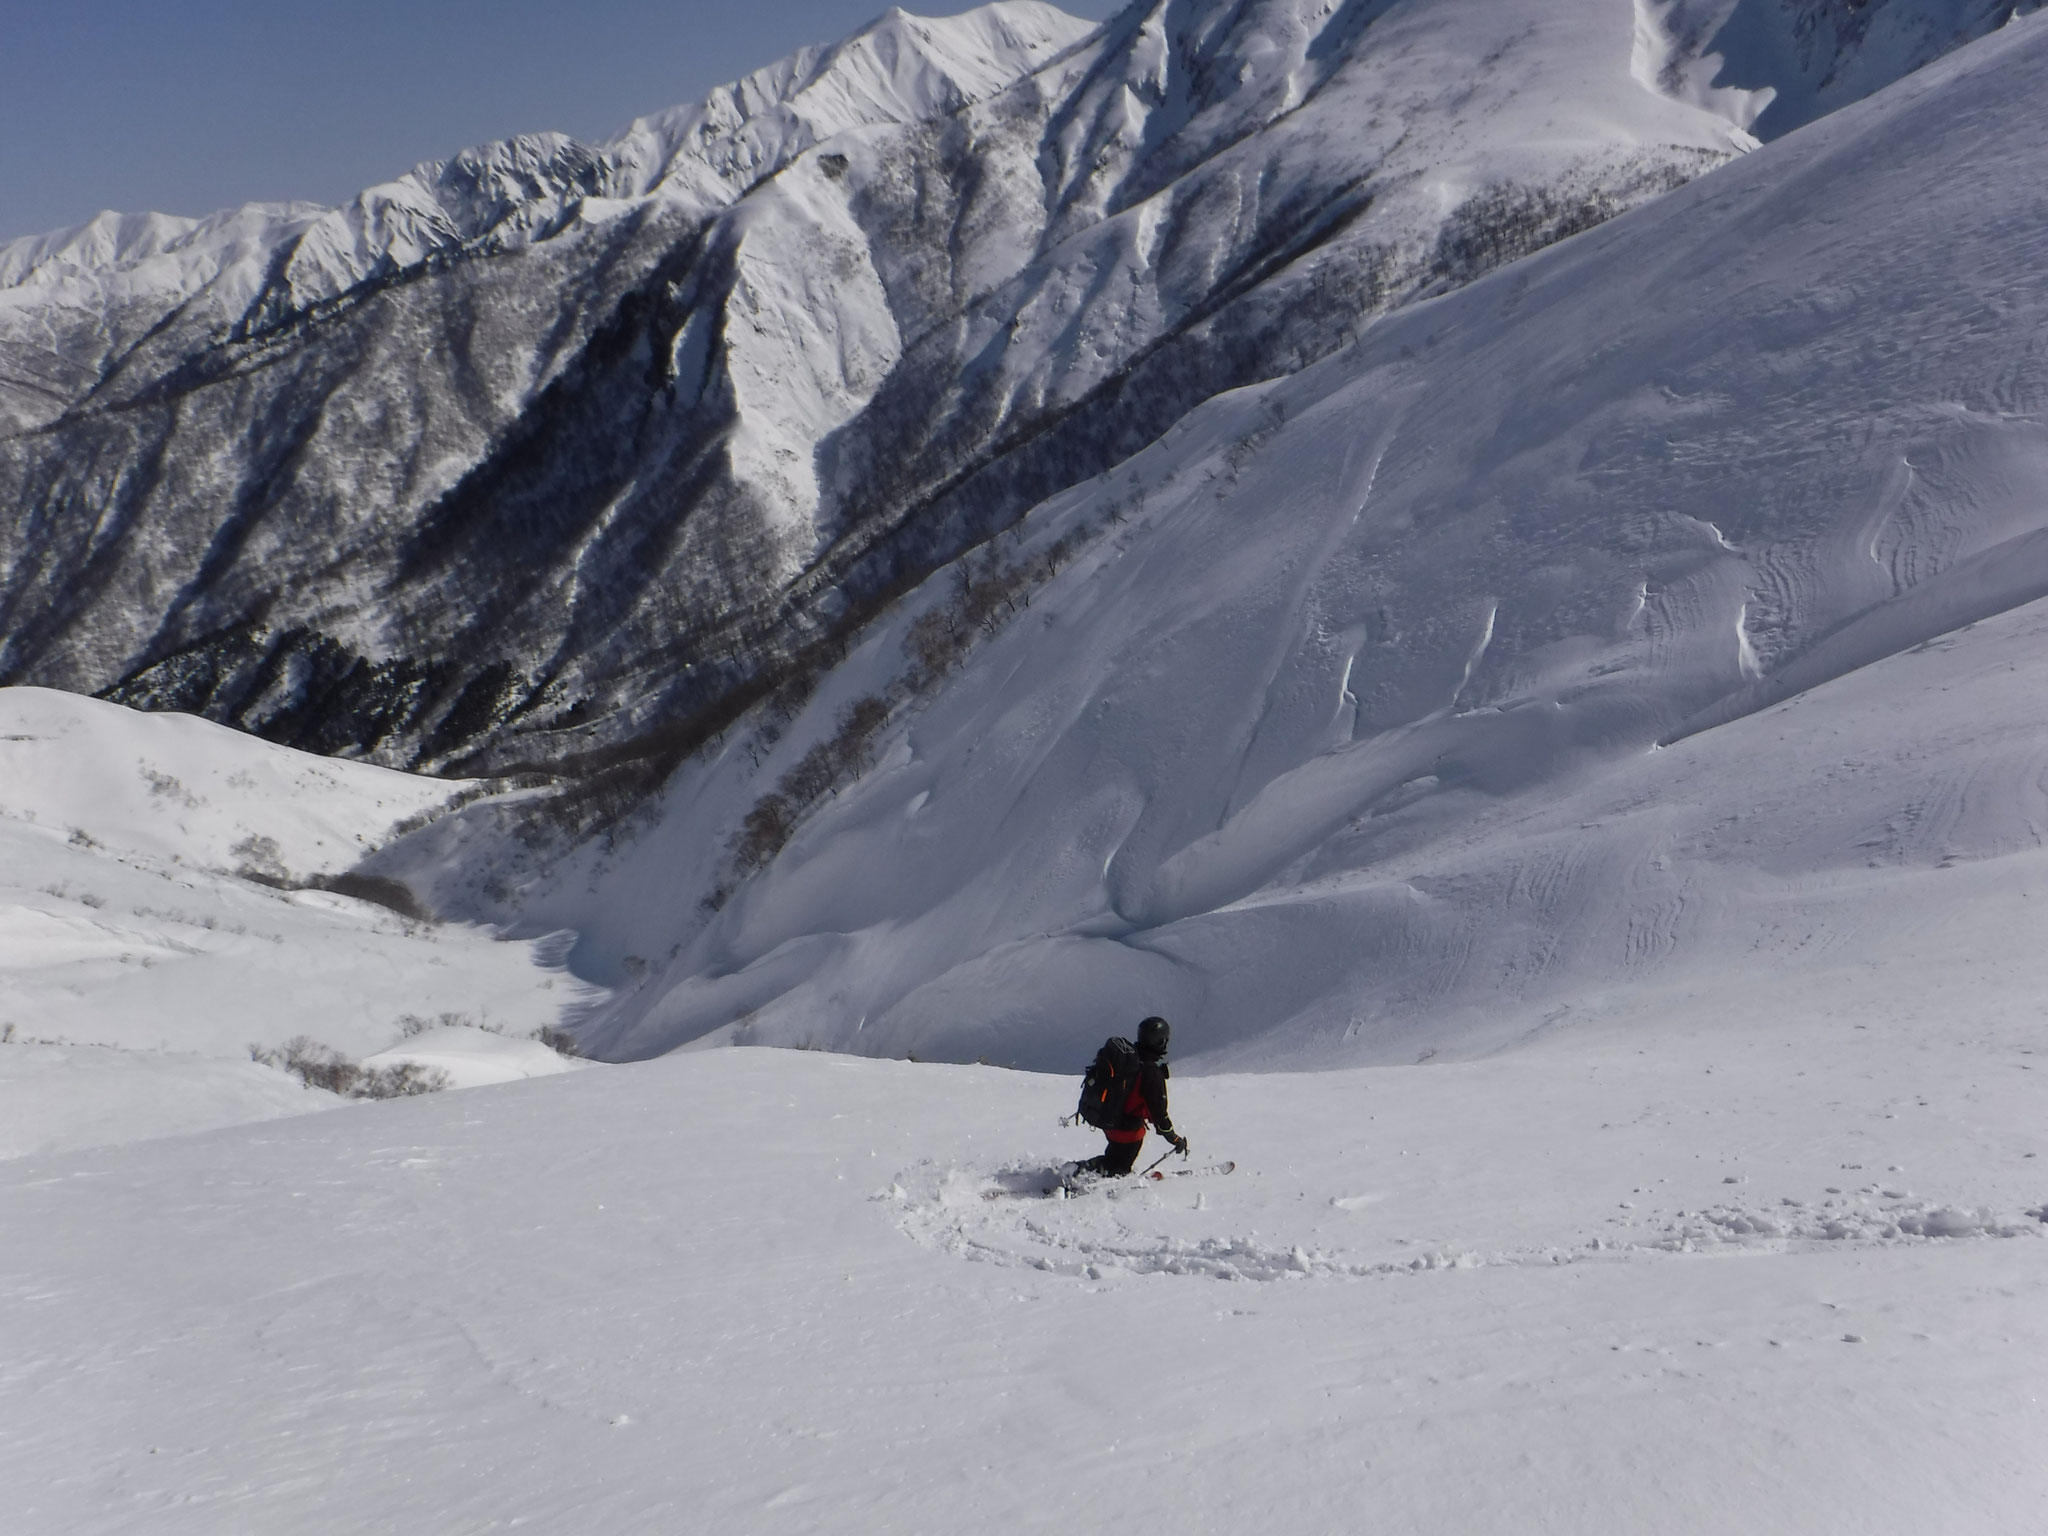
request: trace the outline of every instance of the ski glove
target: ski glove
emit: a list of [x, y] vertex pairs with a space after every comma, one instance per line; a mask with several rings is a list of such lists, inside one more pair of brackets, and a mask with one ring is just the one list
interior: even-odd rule
[[1174, 1149], [1185, 1158], [1189, 1152], [1189, 1142], [1185, 1136], [1168, 1132], [1165, 1138]]

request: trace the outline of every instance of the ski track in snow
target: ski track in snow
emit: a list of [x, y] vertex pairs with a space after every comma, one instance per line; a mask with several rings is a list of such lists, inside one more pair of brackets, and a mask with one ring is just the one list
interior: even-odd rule
[[1237, 1159], [1234, 1172], [1040, 1199], [1047, 1163], [1101, 1144], [1049, 1128], [1075, 1081], [997, 1069], [739, 1048], [0, 1166], [0, 1477], [19, 1493], [8, 1535], [531, 1528], [547, 1531], [1069, 1530], [1157, 1521], [1204, 1536], [1354, 1529], [1362, 1507], [1391, 1530], [1723, 1536], [1732, 1523], [1759, 1536], [2021, 1532], [2040, 1511], [2043, 1231], [2041, 962], [1982, 927], [1960, 951], [1783, 977], [1647, 981], [1555, 1020], [1520, 1048], [1480, 1062], [1175, 1078], [1174, 1114], [1202, 1157]]
[[[989, 1170], [925, 1159], [900, 1173], [874, 1200], [894, 1209], [897, 1224], [915, 1243], [965, 1260], [1026, 1268], [1077, 1279], [1102, 1280], [1113, 1274], [1185, 1276], [1224, 1281], [1358, 1280], [1474, 1269], [1645, 1260], [1677, 1255], [1798, 1252], [1841, 1246], [1926, 1244], [1977, 1238], [2041, 1238], [2048, 1215], [1922, 1199], [1877, 1185], [1811, 1202], [1783, 1196], [1773, 1205], [1735, 1200], [1624, 1223], [1620, 1233], [1546, 1245], [1509, 1248], [1451, 1245], [1399, 1257], [1368, 1259], [1297, 1243], [1277, 1245], [1243, 1233], [1186, 1234], [1187, 1190], [1137, 1180], [1109, 1181], [1066, 1199], [1044, 1165], [1012, 1165]], [[1373, 1195], [1331, 1197], [1331, 1206], [1356, 1211], [1377, 1202]], [[1194, 1209], [1210, 1209], [1205, 1191]]]

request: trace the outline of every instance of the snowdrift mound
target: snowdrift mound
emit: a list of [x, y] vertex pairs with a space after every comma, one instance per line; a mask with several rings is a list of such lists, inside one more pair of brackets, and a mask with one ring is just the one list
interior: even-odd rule
[[2048, 164], [2048, 24], [2023, 20], [1898, 86], [1585, 237], [1378, 326], [1355, 348], [1286, 382], [1216, 400], [1113, 474], [1054, 500], [871, 633], [782, 736], [736, 731], [716, 757], [679, 774], [652, 829], [526, 895], [532, 922], [580, 929], [579, 966], [631, 987], [587, 1036], [606, 1054], [641, 1057], [702, 1037], [1070, 1067], [1104, 1030], [1160, 1010], [1208, 1064], [1394, 1059], [1504, 1044], [1629, 977], [1718, 975], [1822, 944], [1879, 956], [1963, 867], [2036, 845], [2048, 740], [2030, 703], [2045, 680], [2035, 536], [2048, 509], [2047, 229], [2037, 192]]

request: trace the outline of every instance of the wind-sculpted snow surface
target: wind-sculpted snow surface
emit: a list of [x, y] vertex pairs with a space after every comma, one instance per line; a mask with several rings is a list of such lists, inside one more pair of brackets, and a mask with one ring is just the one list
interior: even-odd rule
[[[0, 676], [203, 713], [291, 744], [410, 765], [641, 762], [635, 794], [765, 696], [793, 705], [885, 602], [1036, 503], [1121, 461], [1214, 393], [1291, 372], [1339, 348], [1388, 309], [1449, 288], [1676, 185], [1749, 142], [1722, 109], [1681, 99], [1640, 77], [1638, 27], [1608, 0], [1156, 0], [1097, 28], [1025, 0], [939, 22], [892, 12], [852, 40], [805, 53], [599, 146], [530, 135], [424, 166], [341, 209], [251, 208], [201, 221], [118, 216], [0, 250], [0, 579]], [[1660, 32], [1660, 69], [1691, 57]]]
[[961, 668], [866, 749], [874, 766], [820, 800], [765, 870], [721, 891], [723, 849], [837, 718], [900, 675], [922, 614], [953, 601], [949, 578], [874, 631], [772, 751], [741, 735], [677, 778], [653, 827], [529, 896], [529, 921], [584, 931], [578, 965], [633, 989], [589, 1026], [600, 1051], [640, 1057], [702, 1036], [1071, 1068], [1106, 1030], [1159, 1010], [1207, 1064], [1406, 1058], [1507, 1044], [1628, 978], [1717, 975], [1829, 946], [1876, 958], [1925, 917], [1926, 882], [2034, 845], [2048, 819], [2041, 523], [2048, 510], [2048, 230], [2038, 194], [2048, 162], [2048, 23], [2027, 21], [1599, 232], [1379, 325], [1354, 349], [1290, 380], [1216, 401], [1108, 477], [1045, 504], [997, 552], [1020, 563], [1064, 540], [1068, 562], [979, 638]]

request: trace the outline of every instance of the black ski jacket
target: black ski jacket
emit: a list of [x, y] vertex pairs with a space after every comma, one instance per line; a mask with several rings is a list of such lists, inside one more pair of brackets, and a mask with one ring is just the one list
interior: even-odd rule
[[1110, 1140], [1142, 1140], [1147, 1120], [1168, 1138], [1176, 1135], [1169, 1113], [1167, 1083], [1171, 1071], [1165, 1061], [1149, 1061], [1141, 1057], [1137, 1080], [1116, 1125], [1104, 1131]]

